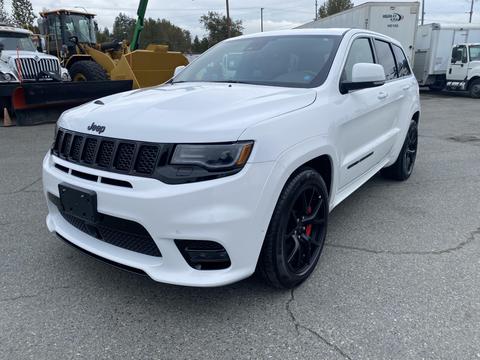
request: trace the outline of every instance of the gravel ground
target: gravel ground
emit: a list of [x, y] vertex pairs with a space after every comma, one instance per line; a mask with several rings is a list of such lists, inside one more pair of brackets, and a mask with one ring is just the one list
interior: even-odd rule
[[50, 235], [45, 226], [46, 207], [41, 188], [41, 161], [53, 139], [53, 125], [19, 128], [0, 128], [0, 359], [264, 359], [480, 359], [480, 102], [466, 97], [424, 93], [422, 97], [423, 112], [420, 125], [420, 148], [415, 172], [409, 181], [397, 184], [376, 176], [332, 212], [327, 245], [316, 270], [308, 281], [292, 292], [272, 290], [255, 277], [227, 287], [210, 289], [186, 288], [155, 283], [149, 279], [118, 270], [81, 254]]

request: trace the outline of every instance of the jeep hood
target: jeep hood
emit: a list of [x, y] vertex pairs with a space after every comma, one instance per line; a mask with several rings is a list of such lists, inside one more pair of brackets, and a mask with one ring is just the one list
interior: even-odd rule
[[242, 84], [186, 83], [149, 88], [113, 95], [64, 112], [58, 125], [74, 131], [97, 134], [87, 128], [94, 123], [105, 128], [102, 136], [146, 141], [174, 143], [183, 142], [215, 142], [236, 141], [245, 129], [259, 122], [306, 107], [315, 101], [317, 91], [309, 89], [285, 88]]

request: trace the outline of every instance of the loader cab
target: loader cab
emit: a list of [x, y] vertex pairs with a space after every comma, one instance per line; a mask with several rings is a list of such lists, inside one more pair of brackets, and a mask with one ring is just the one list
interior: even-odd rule
[[95, 14], [79, 11], [60, 9], [40, 13], [41, 18], [39, 19], [38, 23], [41, 34], [46, 36], [46, 51], [50, 54], [62, 58], [66, 58], [79, 52], [72, 38], [77, 39], [79, 43], [92, 45], [96, 44], [96, 31], [95, 33], [96, 24], [94, 20]]

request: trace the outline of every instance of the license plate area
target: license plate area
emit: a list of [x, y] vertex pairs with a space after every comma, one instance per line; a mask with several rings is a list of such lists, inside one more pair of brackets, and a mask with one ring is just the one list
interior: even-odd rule
[[90, 223], [97, 223], [99, 216], [97, 210], [97, 194], [93, 191], [80, 188], [75, 186], [62, 183], [57, 186], [59, 186], [60, 202], [62, 208], [65, 213], [83, 220]]

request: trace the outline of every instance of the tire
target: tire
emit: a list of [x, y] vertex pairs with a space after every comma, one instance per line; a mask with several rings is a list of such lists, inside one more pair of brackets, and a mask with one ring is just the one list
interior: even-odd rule
[[275, 288], [288, 289], [296, 287], [308, 278], [315, 268], [323, 249], [327, 231], [328, 215], [328, 194], [326, 185], [319, 173], [310, 168], [304, 168], [289, 180], [282, 191], [271, 219], [261, 252], [257, 269], [267, 283]]
[[82, 60], [77, 62], [73, 64], [69, 70], [70, 75], [73, 81], [101, 81], [108, 80], [107, 74], [103, 68], [97, 63], [93, 61]]
[[413, 119], [410, 123], [408, 132], [402, 148], [397, 160], [393, 165], [382, 170], [383, 175], [390, 179], [400, 181], [404, 181], [408, 179], [412, 174], [416, 159], [418, 147], [418, 125]]
[[480, 98], [480, 79], [476, 79], [472, 81], [469, 86], [469, 93], [471, 98], [478, 99]]

